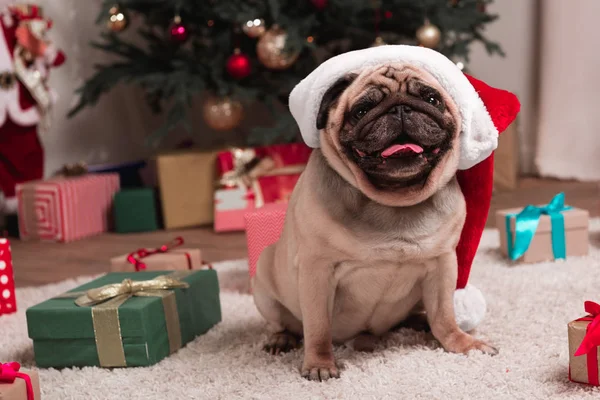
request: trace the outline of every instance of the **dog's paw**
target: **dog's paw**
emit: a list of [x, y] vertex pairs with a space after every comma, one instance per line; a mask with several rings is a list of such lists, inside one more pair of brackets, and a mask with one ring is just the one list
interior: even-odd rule
[[498, 350], [484, 341], [476, 339], [470, 335], [463, 332], [459, 332], [448, 336], [442, 343], [445, 349], [450, 352], [467, 354], [474, 350], [477, 350], [493, 356], [498, 354]]
[[325, 363], [328, 365], [318, 365], [304, 364], [301, 372], [301, 376], [309, 380], [314, 381], [324, 381], [328, 380], [332, 378], [339, 378], [340, 374], [339, 370], [333, 361], [330, 363]]
[[473, 344], [463, 353], [468, 353], [474, 350], [482, 351], [485, 355], [486, 354], [494, 356], [498, 354], [499, 352], [496, 348], [480, 340], [474, 340]]
[[287, 331], [276, 333], [271, 335], [264, 347], [265, 351], [273, 355], [278, 355], [276, 354], [287, 352], [294, 349], [299, 347], [300, 343], [299, 337]]

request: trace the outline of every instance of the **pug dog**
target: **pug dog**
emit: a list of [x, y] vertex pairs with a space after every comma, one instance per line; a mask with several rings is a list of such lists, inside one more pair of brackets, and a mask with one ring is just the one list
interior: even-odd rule
[[347, 74], [331, 85], [322, 98], [316, 121], [320, 136], [320, 148], [315, 149], [291, 197], [280, 241], [262, 251], [252, 283], [254, 302], [273, 332], [265, 347], [270, 353], [277, 354], [304, 344], [304, 358], [300, 375], [311, 380], [320, 381], [341, 376], [333, 352], [333, 344], [353, 340], [356, 350], [372, 350], [380, 337], [414, 314], [424, 311], [432, 333], [446, 351], [460, 353], [478, 350], [494, 355], [498, 351], [489, 344], [462, 331], [455, 321], [453, 298], [457, 280], [456, 248], [466, 216], [465, 200], [456, 179], [460, 150], [461, 116], [457, 104], [436, 78], [424, 69], [407, 63], [388, 63]]

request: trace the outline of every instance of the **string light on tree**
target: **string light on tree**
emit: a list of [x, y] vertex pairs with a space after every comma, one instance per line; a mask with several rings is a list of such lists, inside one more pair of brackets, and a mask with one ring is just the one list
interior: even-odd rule
[[287, 51], [286, 46], [287, 36], [287, 32], [276, 25], [275, 25], [264, 34], [258, 41], [256, 50], [258, 58], [263, 65], [270, 69], [277, 70], [284, 70], [292, 66], [299, 56], [300, 52], [298, 51]]
[[255, 20], [250, 20], [243, 24], [242, 27], [243, 32], [250, 38], [257, 38], [261, 36], [265, 33], [266, 29], [265, 22], [263, 19], [253, 19]]
[[416, 33], [416, 37], [419, 43], [419, 45], [430, 48], [436, 48], [439, 44], [441, 40], [441, 33], [440, 29], [436, 26], [430, 23], [429, 19], [425, 19], [425, 24], [418, 29]]
[[233, 53], [227, 61], [226, 68], [229, 75], [235, 79], [242, 79], [250, 75], [251, 71], [251, 65], [250, 58], [245, 54], [243, 54], [239, 48], [236, 48]]
[[244, 115], [244, 111], [241, 103], [228, 97], [223, 97], [211, 96], [203, 103], [203, 116], [204, 120], [209, 127], [217, 131], [226, 131], [234, 129], [240, 125]]
[[115, 4], [115, 5], [110, 8], [109, 13], [109, 17], [107, 23], [107, 28], [113, 32], [120, 32], [126, 29], [128, 25], [129, 21], [129, 17], [122, 8]]
[[375, 40], [371, 46], [372, 47], [376, 47], [380, 46], [385, 45], [387, 44], [380, 35], [375, 38]]
[[186, 42], [189, 36], [189, 30], [187, 26], [182, 22], [180, 15], [176, 15], [173, 20], [169, 27], [169, 35], [172, 42], [180, 44]]

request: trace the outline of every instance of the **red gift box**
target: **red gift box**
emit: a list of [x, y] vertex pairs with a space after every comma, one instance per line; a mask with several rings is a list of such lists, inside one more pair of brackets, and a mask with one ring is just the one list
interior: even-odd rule
[[74, 178], [58, 178], [40, 181], [35, 181], [17, 185], [18, 211], [20, 236], [22, 240], [35, 239], [46, 241], [68, 242], [108, 231], [109, 221], [109, 213], [112, 206], [113, 196], [119, 189], [119, 174], [91, 174]]
[[310, 156], [312, 149], [301, 143], [296, 143], [244, 149], [233, 149], [229, 151], [219, 153], [217, 157], [217, 169], [221, 177], [220, 182], [222, 187], [215, 192], [215, 230], [220, 232], [244, 229], [244, 214], [254, 209], [270, 203], [287, 202]]
[[15, 292], [15, 287], [13, 273], [13, 269], [10, 242], [4, 238], [0, 238], [0, 315], [12, 313], [17, 311]]
[[278, 240], [283, 230], [287, 207], [287, 203], [274, 203], [267, 204], [263, 207], [252, 211], [245, 214], [245, 220], [247, 244], [249, 263], [249, 272], [251, 278], [256, 274], [256, 266], [260, 255], [264, 249]]

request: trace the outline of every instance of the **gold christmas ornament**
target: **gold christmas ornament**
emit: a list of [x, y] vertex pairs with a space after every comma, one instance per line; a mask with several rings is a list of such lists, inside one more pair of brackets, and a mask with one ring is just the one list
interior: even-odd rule
[[426, 20], [424, 25], [419, 28], [416, 33], [416, 37], [419, 43], [419, 45], [430, 48], [436, 48], [439, 44], [441, 40], [441, 32], [438, 27], [432, 24], [427, 20]]
[[269, 69], [278, 70], [283, 70], [292, 66], [299, 56], [299, 51], [291, 52], [284, 51], [288, 34], [282, 29], [276, 26], [274, 26], [265, 33], [259, 40], [257, 44], [257, 56], [261, 63]]
[[377, 36], [375, 40], [371, 46], [369, 47], [377, 47], [388, 44], [383, 40], [383, 38], [379, 36], [378, 36]]
[[266, 31], [265, 22], [263, 19], [253, 19], [255, 20], [250, 20], [243, 24], [242, 27], [243, 32], [250, 38], [257, 38], [263, 35]]
[[209, 127], [217, 131], [227, 131], [236, 128], [240, 123], [244, 115], [243, 105], [238, 101], [227, 97], [210, 96], [203, 104], [203, 116], [204, 120]]
[[115, 5], [110, 8], [109, 13], [109, 18], [107, 24], [108, 29], [114, 32], [120, 32], [126, 29], [129, 23], [129, 19], [127, 15], [124, 11], [120, 9], [118, 5]]

